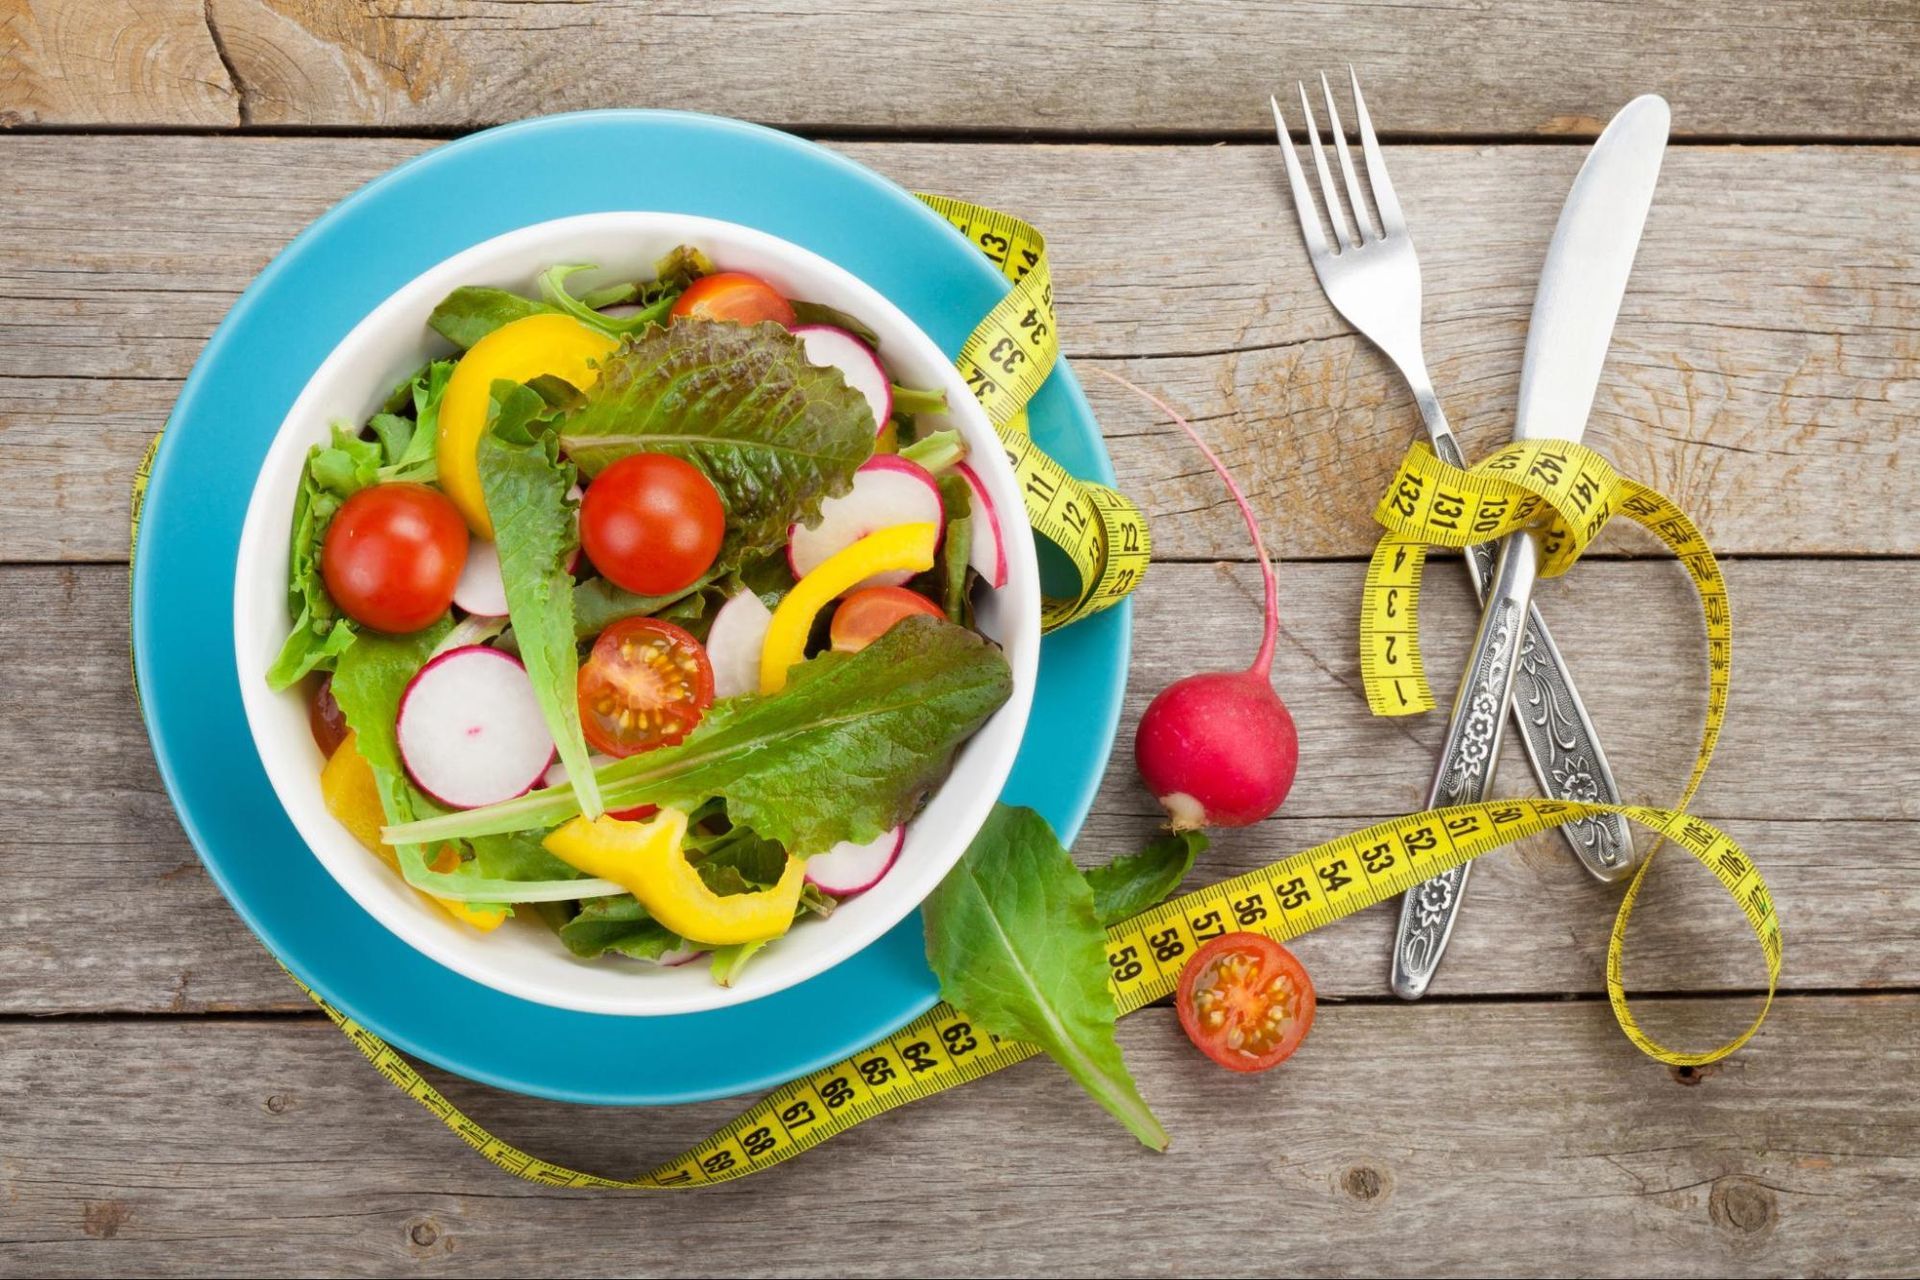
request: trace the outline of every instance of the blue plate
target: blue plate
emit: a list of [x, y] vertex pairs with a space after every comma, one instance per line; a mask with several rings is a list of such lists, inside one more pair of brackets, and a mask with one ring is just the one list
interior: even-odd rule
[[[560, 216], [619, 209], [669, 210], [733, 220], [791, 240], [848, 268], [895, 302], [951, 354], [1005, 290], [1005, 280], [958, 233], [903, 189], [839, 155], [782, 133], [719, 118], [643, 110], [550, 116], [476, 134], [413, 159], [354, 193], [299, 236], [248, 288], [208, 343], [173, 412], [149, 484], [132, 583], [136, 671], [160, 771], [190, 839], [234, 908], [285, 966], [331, 1003], [403, 1051], [481, 1083], [550, 1099], [597, 1104], [660, 1104], [703, 1100], [770, 1087], [843, 1057], [903, 1025], [937, 1000], [917, 913], [861, 953], [813, 980], [747, 1005], [673, 1018], [627, 1018], [557, 1010], [506, 995], [455, 974], [397, 940], [349, 898], [310, 854], [280, 807], [253, 749], [239, 698], [231, 625], [233, 566], [246, 503], [273, 434], [308, 377], [355, 323], [400, 285], [442, 259], [502, 232]], [[1111, 746], [1127, 665], [1130, 610], [1124, 604], [1046, 639], [1031, 722], [1004, 798], [1036, 807], [1069, 839], [1087, 814]], [[1034, 436], [1073, 473], [1110, 482], [1112, 471], [1085, 397], [1062, 365], [1031, 405]]]

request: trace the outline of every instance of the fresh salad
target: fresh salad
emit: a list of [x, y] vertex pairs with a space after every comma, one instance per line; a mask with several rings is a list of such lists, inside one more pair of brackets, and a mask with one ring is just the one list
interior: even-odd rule
[[288, 596], [292, 626], [267, 681], [308, 697], [327, 808], [364, 845], [463, 927], [493, 931], [510, 915], [535, 918], [579, 958], [613, 955], [673, 966], [705, 957], [723, 985], [762, 946], [880, 881], [901, 851], [907, 822], [945, 775], [956, 751], [1011, 694], [1010, 666], [973, 624], [973, 592], [1007, 583], [1001, 521], [954, 431], [933, 429], [943, 394], [895, 385], [873, 334], [855, 318], [792, 298], [685, 245], [658, 262], [654, 278], [574, 292], [575, 265], [547, 269], [535, 297], [481, 286], [456, 288], [432, 314], [429, 324], [458, 350], [408, 377], [365, 424], [335, 424], [330, 442], [311, 451], [293, 504]]

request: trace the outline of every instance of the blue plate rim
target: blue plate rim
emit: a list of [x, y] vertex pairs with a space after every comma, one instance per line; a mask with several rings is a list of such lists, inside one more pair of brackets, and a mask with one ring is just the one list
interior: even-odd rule
[[[170, 412], [149, 472], [146, 499], [166, 493], [180, 436], [167, 428], [191, 414], [204, 391], [213, 359], [251, 317], [262, 296], [308, 244], [322, 236], [353, 207], [414, 172], [459, 158], [464, 144], [510, 134], [566, 128], [577, 123], [678, 120], [801, 146], [866, 183], [882, 185], [901, 196], [903, 206], [978, 254], [947, 221], [891, 179], [830, 148], [786, 132], [727, 117], [660, 109], [627, 108], [578, 111], [528, 118], [469, 134], [410, 157], [346, 194], [294, 236], [248, 284], [202, 347]], [[222, 895], [276, 962], [332, 1007], [404, 1053], [459, 1076], [507, 1092], [583, 1105], [610, 1106], [672, 1105], [725, 1098], [775, 1087], [844, 1058], [846, 1054], [895, 1032], [939, 1002], [936, 994], [909, 1005], [899, 1017], [876, 1020], [873, 1032], [855, 1044], [792, 1060], [716, 1091], [686, 1090], [659, 1095], [610, 1097], [519, 1079], [467, 1062], [452, 1061], [436, 1047], [418, 1041], [406, 1028], [359, 1015], [325, 980], [274, 945], [270, 932], [208, 849], [208, 834], [182, 798], [183, 784], [162, 734], [141, 700], [141, 715], [160, 777], [181, 827]], [[1116, 624], [1104, 690], [1115, 710], [1100, 735], [1099, 768], [1084, 773], [1069, 806], [1075, 817], [1061, 826], [1062, 841], [1070, 845], [1083, 825], [1110, 759], [1130, 664], [1132, 601], [1127, 599], [1108, 611]], [[136, 690], [155, 687], [163, 677], [139, 640], [157, 603], [147, 548], [157, 522], [142, 520], [133, 545], [130, 622]], [[1063, 353], [1048, 381], [1061, 383], [1076, 417], [1092, 425], [1093, 480], [1113, 483], [1111, 460], [1086, 396]], [[460, 981], [473, 981], [427, 960]], [[841, 964], [857, 962], [861, 951]], [[671, 1016], [646, 1021], [672, 1022]]]

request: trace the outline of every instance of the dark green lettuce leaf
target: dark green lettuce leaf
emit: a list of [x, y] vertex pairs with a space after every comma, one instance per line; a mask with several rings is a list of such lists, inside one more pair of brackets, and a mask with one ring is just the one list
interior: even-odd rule
[[600, 799], [581, 725], [576, 681], [578, 675], [574, 620], [574, 581], [568, 566], [578, 544], [570, 491], [576, 478], [573, 466], [557, 457], [553, 436], [537, 421], [547, 407], [538, 394], [522, 385], [501, 381], [492, 386], [494, 419], [477, 446], [481, 486], [493, 525], [504, 587], [519, 654], [582, 809], [592, 817], [600, 813]]
[[1096, 915], [1094, 893], [1044, 819], [1030, 809], [997, 805], [964, 856], [923, 904], [929, 964], [940, 978], [942, 997], [969, 1016], [978, 1029], [1043, 1048], [1097, 1101], [1151, 1148], [1165, 1149], [1168, 1136], [1136, 1089], [1113, 1033], [1118, 1014], [1107, 980], [1106, 935]]
[[810, 364], [799, 341], [781, 326], [684, 321], [646, 331], [606, 359], [583, 407], [560, 423], [560, 448], [589, 476], [638, 451], [669, 453], [696, 464], [715, 485], [728, 511], [727, 534], [715, 567], [724, 573], [752, 554], [769, 552], [785, 543], [789, 525], [814, 519], [824, 498], [847, 491], [855, 469], [872, 454], [872, 412], [839, 372]]
[[1196, 830], [1162, 835], [1138, 853], [1117, 857], [1105, 865], [1088, 869], [1085, 874], [1094, 894], [1096, 914], [1103, 927], [1118, 923], [1157, 905], [1175, 890], [1190, 869], [1198, 855], [1208, 847], [1208, 836]]
[[[805, 858], [845, 840], [869, 841], [907, 819], [947, 771], [953, 752], [1011, 695], [1011, 673], [1003, 654], [978, 636], [936, 618], [907, 618], [859, 653], [826, 653], [795, 667], [788, 687], [774, 694], [746, 695], [716, 703], [683, 742], [618, 761], [599, 770], [603, 799], [613, 809], [651, 803], [691, 810], [713, 797], [725, 797], [729, 818]], [[432, 840], [555, 826], [579, 810], [565, 788], [551, 788], [499, 804], [423, 822], [396, 833], [401, 839]]]

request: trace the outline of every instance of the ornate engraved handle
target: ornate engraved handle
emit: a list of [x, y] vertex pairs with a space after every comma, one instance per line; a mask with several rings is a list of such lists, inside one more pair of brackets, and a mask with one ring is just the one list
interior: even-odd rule
[[[1554, 798], [1618, 804], [1619, 791], [1593, 726], [1562, 657], [1537, 609], [1529, 605], [1514, 677], [1512, 713], [1534, 773], [1544, 792]], [[1566, 824], [1559, 831], [1590, 873], [1605, 881], [1622, 878], [1633, 868], [1634, 852], [1629, 827], [1623, 817], [1601, 815]], [[1496, 545], [1489, 543], [1473, 546], [1464, 558], [1477, 595], [1484, 602], [1495, 570]], [[1458, 444], [1442, 418], [1432, 437], [1436, 455], [1455, 465], [1465, 466]]]

